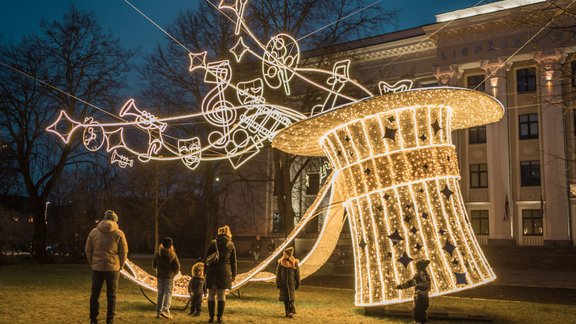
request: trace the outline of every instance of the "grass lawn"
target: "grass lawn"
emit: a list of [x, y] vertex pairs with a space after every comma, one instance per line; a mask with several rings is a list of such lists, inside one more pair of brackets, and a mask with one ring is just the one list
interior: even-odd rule
[[[90, 272], [87, 265], [74, 264], [70, 265], [13, 265], [0, 267], [0, 323], [87, 323], [90, 285]], [[296, 305], [298, 313], [294, 319], [283, 318], [283, 304], [277, 301], [277, 291], [272, 284], [254, 284], [245, 291], [242, 299], [229, 297], [224, 319], [228, 323], [375, 323], [412, 323], [410, 318], [395, 317], [383, 318], [365, 316], [363, 309], [354, 307], [353, 302], [353, 290], [334, 289], [303, 286], [298, 292]], [[476, 300], [450, 297], [438, 297], [431, 299], [431, 308], [447, 307], [477, 310], [488, 314], [493, 317], [495, 323], [575, 323], [576, 306], [505, 301]], [[160, 323], [166, 321], [155, 317], [155, 308], [142, 295], [138, 288], [124, 279], [120, 280], [117, 302], [117, 323]], [[174, 323], [203, 323], [208, 319], [205, 303], [201, 318], [188, 317], [185, 312], [173, 311]], [[105, 295], [103, 290], [101, 297], [101, 319], [105, 314]], [[176, 300], [173, 305], [179, 308], [184, 305]], [[433, 323], [444, 323], [438, 320]]]

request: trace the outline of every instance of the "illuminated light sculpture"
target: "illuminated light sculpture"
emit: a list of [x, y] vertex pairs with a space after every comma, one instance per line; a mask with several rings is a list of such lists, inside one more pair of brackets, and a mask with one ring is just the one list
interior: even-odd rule
[[327, 156], [336, 174], [334, 189], [345, 194], [343, 205], [346, 209], [350, 222], [355, 264], [355, 304], [359, 306], [385, 305], [407, 301], [412, 298], [412, 293], [396, 289], [396, 285], [413, 277], [415, 271], [414, 260], [427, 259], [431, 261], [429, 269], [432, 281], [431, 295], [436, 296], [484, 284], [495, 279], [495, 275], [483, 254], [472, 230], [458, 183], [460, 177], [454, 145], [451, 141], [451, 130], [465, 128], [495, 122], [503, 116], [503, 107], [496, 99], [476, 91], [453, 88], [433, 88], [391, 93], [345, 106], [292, 125], [281, 132], [274, 138], [273, 145], [277, 148], [292, 154], [308, 156]]
[[[414, 260], [425, 258], [431, 260], [432, 295], [438, 295], [483, 284], [495, 278], [472, 232], [458, 185], [459, 174], [454, 147], [451, 142], [450, 131], [498, 121], [503, 115], [502, 106], [494, 99], [478, 92], [452, 88], [439, 88], [409, 91], [413, 81], [404, 80], [391, 85], [385, 82], [379, 83], [380, 97], [374, 97], [373, 93], [350, 77], [350, 60], [337, 61], [330, 70], [299, 66], [301, 48], [293, 37], [281, 32], [263, 43], [252, 33], [243, 18], [248, 0], [222, 0], [218, 8], [233, 11], [237, 18], [235, 34], [245, 33], [249, 43], [241, 37], [230, 50], [238, 63], [248, 54], [261, 62], [261, 78], [234, 81], [229, 60], [208, 62], [207, 52], [189, 53], [191, 74], [204, 71], [204, 82], [212, 87], [202, 99], [201, 112], [161, 118], [137, 108], [132, 98], [120, 110], [121, 122], [100, 123], [89, 117], [80, 124], [61, 111], [57, 120], [45, 129], [69, 143], [75, 131], [84, 128], [82, 142], [89, 151], [96, 151], [103, 147], [112, 154], [111, 163], [124, 167], [132, 166], [135, 161], [180, 161], [193, 171], [200, 162], [228, 159], [235, 169], [257, 154], [264, 141], [273, 141], [273, 145], [290, 153], [307, 156], [327, 156], [331, 163], [321, 171], [327, 180], [312, 205], [286, 239], [268, 258], [252, 269], [237, 276], [232, 291], [252, 281], [272, 281], [275, 275], [264, 271], [318, 214], [324, 214], [323, 228], [312, 250], [301, 262], [301, 274], [303, 278], [315, 272], [326, 262], [334, 250], [346, 218], [350, 220], [355, 261], [356, 285], [355, 304], [368, 306], [402, 302], [411, 298], [410, 293], [396, 290], [395, 286], [414, 275]], [[311, 119], [295, 110], [268, 102], [264, 95], [264, 86], [291, 94], [293, 80], [299, 80], [325, 92], [323, 103], [313, 107]], [[167, 134], [171, 122], [202, 118], [215, 128], [207, 137], [175, 138]], [[129, 261], [122, 274], [142, 287], [155, 291], [155, 278]], [[144, 150], [135, 149], [124, 140], [124, 130], [130, 127], [143, 131], [148, 137], [148, 147]], [[190, 277], [179, 275], [175, 280], [175, 296], [187, 298], [186, 287]], [[350, 88], [365, 97], [353, 97], [342, 92]], [[321, 203], [327, 197], [328, 205], [321, 212]], [[314, 82], [324, 77], [324, 83]]]

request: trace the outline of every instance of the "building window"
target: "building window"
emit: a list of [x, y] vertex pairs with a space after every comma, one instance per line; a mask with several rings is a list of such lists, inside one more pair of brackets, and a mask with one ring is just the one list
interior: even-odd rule
[[540, 162], [536, 160], [537, 161], [521, 161], [521, 186], [540, 186]]
[[523, 114], [519, 115], [519, 135], [520, 139], [537, 139], [539, 135], [538, 132], [538, 113], [532, 113], [530, 114]]
[[534, 68], [528, 68], [526, 69], [520, 69], [516, 71], [517, 91], [518, 93], [531, 92], [536, 91], [536, 74]]
[[470, 164], [470, 187], [473, 188], [487, 188], [488, 186], [488, 181], [487, 164]]
[[421, 84], [421, 87], [426, 88], [431, 87], [435, 87], [439, 86], [438, 82], [433, 82], [431, 83], [425, 83]]
[[274, 210], [272, 216], [272, 232], [275, 233], [283, 233], [283, 223], [282, 218], [279, 212], [280, 211]]
[[487, 210], [472, 210], [471, 212], [471, 216], [472, 226], [475, 234], [478, 235], [489, 235], [489, 211]]
[[480, 126], [476, 127], [470, 128], [468, 130], [468, 134], [469, 144], [475, 144], [486, 143], [486, 126]]
[[470, 89], [474, 89], [478, 91], [484, 92], [485, 88], [484, 75], [477, 75], [473, 76], [469, 76], [467, 79], [467, 87]]
[[306, 176], [306, 195], [314, 195], [318, 194], [320, 186], [320, 174], [318, 173], [308, 173]]
[[543, 224], [542, 211], [539, 209], [524, 209], [522, 211], [523, 233], [524, 236], [543, 236]]

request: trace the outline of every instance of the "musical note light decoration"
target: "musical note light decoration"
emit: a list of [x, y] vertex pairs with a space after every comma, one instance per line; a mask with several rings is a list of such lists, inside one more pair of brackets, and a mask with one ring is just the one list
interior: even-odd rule
[[[201, 112], [169, 117], [158, 117], [136, 107], [134, 100], [129, 100], [120, 111], [120, 116], [129, 119], [114, 123], [101, 123], [88, 116], [81, 124], [62, 111], [56, 121], [46, 129], [68, 144], [76, 130], [83, 129], [83, 142], [88, 150], [95, 151], [103, 147], [112, 154], [111, 162], [122, 167], [132, 166], [136, 156], [138, 162], [180, 160], [193, 171], [202, 161], [226, 159], [237, 169], [257, 153], [265, 141], [272, 141], [274, 146], [291, 154], [328, 157], [329, 163], [323, 170], [332, 170], [315, 201], [283, 243], [265, 260], [248, 272], [238, 275], [231, 290], [237, 289], [252, 281], [271, 281], [275, 276], [264, 271], [320, 211], [320, 204], [330, 191], [322, 229], [315, 245], [301, 263], [302, 278], [312, 274], [327, 261], [335, 248], [346, 217], [350, 219], [355, 265], [355, 305], [363, 306], [392, 304], [411, 300], [411, 292], [396, 290], [394, 286], [414, 276], [414, 260], [425, 258], [431, 260], [432, 296], [474, 287], [496, 278], [477, 242], [468, 219], [458, 183], [460, 177], [454, 145], [451, 141], [451, 131], [498, 121], [503, 115], [502, 105], [494, 98], [476, 91], [446, 87], [412, 90], [413, 81], [403, 80], [391, 85], [383, 81], [378, 84], [379, 97], [350, 77], [350, 60], [338, 61], [328, 70], [300, 66], [300, 49], [296, 39], [284, 33], [277, 34], [264, 44], [253, 34], [243, 17], [248, 5], [247, 0], [222, 0], [218, 8], [232, 12], [237, 17], [235, 32], [239, 39], [230, 51], [239, 63], [249, 54], [261, 62], [261, 78], [234, 81], [230, 62], [226, 60], [209, 62], [206, 52], [190, 53], [190, 73], [204, 72], [204, 82], [212, 87], [202, 100]], [[323, 103], [312, 107], [310, 118], [290, 108], [270, 103], [265, 96], [265, 87], [292, 95], [296, 79], [324, 92]], [[215, 128], [206, 138], [175, 138], [167, 134], [171, 122], [201, 118]], [[146, 289], [155, 290], [155, 278], [128, 260], [123, 275]], [[123, 132], [128, 128], [135, 128], [148, 134], [148, 148], [141, 151], [126, 143]], [[174, 296], [188, 298], [185, 289], [189, 276], [179, 276]], [[344, 89], [362, 93], [364, 97], [355, 97], [344, 93]], [[256, 48], [247, 45], [240, 33], [249, 38]], [[314, 82], [319, 76], [324, 76], [325, 84]]]

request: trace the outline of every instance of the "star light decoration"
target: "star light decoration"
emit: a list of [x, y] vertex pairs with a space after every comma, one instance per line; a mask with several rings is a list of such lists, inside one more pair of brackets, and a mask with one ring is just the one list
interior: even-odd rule
[[[62, 111], [56, 121], [46, 129], [68, 144], [76, 131], [83, 128], [83, 142], [88, 150], [95, 151], [104, 146], [112, 155], [111, 163], [124, 167], [132, 166], [136, 157], [139, 162], [180, 160], [193, 171], [202, 161], [228, 159], [235, 169], [257, 154], [264, 141], [273, 141], [273, 146], [290, 153], [307, 156], [327, 156], [332, 172], [311, 206], [283, 243], [265, 260], [247, 272], [237, 276], [232, 286], [233, 291], [252, 281], [274, 281], [274, 275], [264, 271], [311, 221], [323, 212], [324, 224], [316, 243], [301, 263], [301, 277], [305, 278], [320, 268], [334, 251], [345, 220], [349, 217], [355, 268], [355, 304], [361, 306], [392, 304], [411, 300], [411, 292], [395, 289], [396, 285], [412, 277], [415, 273], [414, 260], [426, 258], [431, 261], [429, 269], [432, 281], [432, 296], [439, 295], [484, 284], [495, 278], [466, 219], [466, 213], [458, 182], [459, 174], [454, 146], [451, 142], [451, 130], [476, 126], [500, 120], [504, 110], [498, 100], [476, 91], [444, 87], [411, 91], [412, 81], [404, 80], [391, 85], [383, 81], [378, 84], [379, 97], [350, 77], [350, 60], [336, 61], [331, 71], [300, 66], [300, 49], [296, 39], [281, 32], [263, 43], [253, 34], [243, 18], [248, 5], [247, 0], [223, 0], [218, 7], [235, 15], [237, 42], [230, 50], [239, 63], [249, 54], [261, 62], [261, 78], [234, 81], [230, 61], [210, 61], [206, 52], [190, 53], [190, 73], [204, 73], [204, 82], [211, 87], [202, 100], [199, 112], [177, 116], [159, 117], [136, 107], [134, 100], [129, 100], [120, 111], [121, 122], [101, 123], [88, 116], [82, 124]], [[324, 92], [324, 102], [311, 108], [312, 119], [290, 108], [270, 103], [264, 94], [265, 86], [290, 96], [296, 79]], [[206, 137], [174, 138], [168, 134], [171, 122], [202, 118], [215, 129]], [[156, 290], [155, 278], [128, 260], [123, 275], [145, 289]], [[135, 149], [124, 136], [126, 128], [138, 129], [148, 136], [148, 147], [144, 150]], [[175, 281], [174, 297], [188, 298], [186, 287], [190, 277], [178, 275]], [[356, 97], [343, 93], [344, 88], [364, 95]], [[319, 76], [325, 76], [325, 83], [313, 82]], [[329, 192], [328, 205], [320, 207]]]

